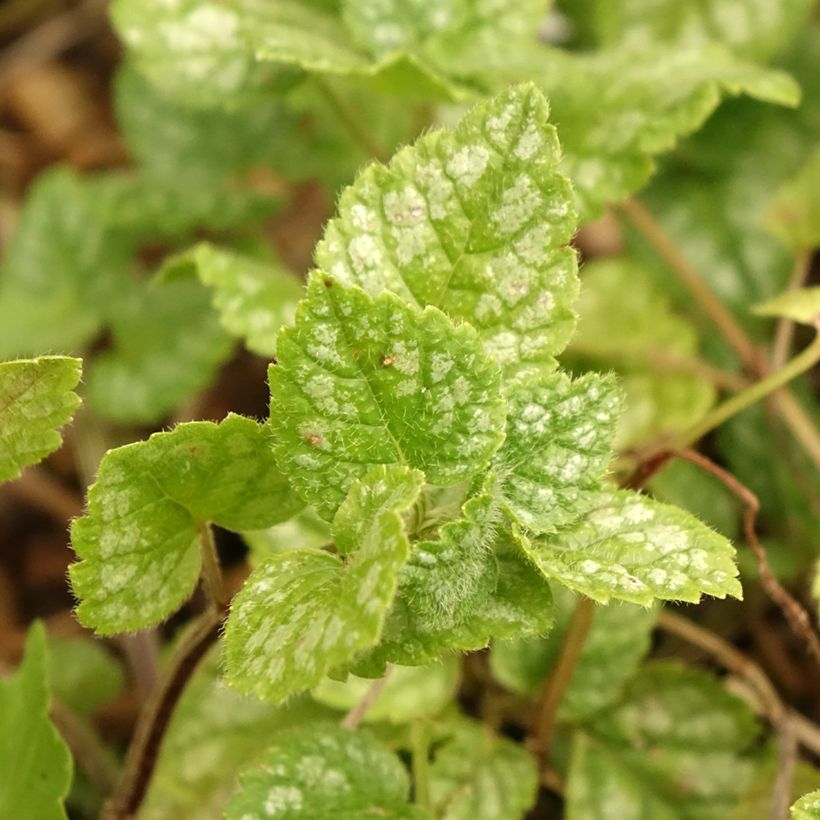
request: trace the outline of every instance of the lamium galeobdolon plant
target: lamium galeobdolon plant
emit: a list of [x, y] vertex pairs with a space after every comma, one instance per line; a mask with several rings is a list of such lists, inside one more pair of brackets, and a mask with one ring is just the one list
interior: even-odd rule
[[[80, 360], [46, 352], [86, 352], [88, 411], [115, 423], [154, 425], [212, 381], [237, 339], [269, 361], [270, 417], [184, 422], [105, 452], [69, 536], [77, 559], [68, 569], [79, 623], [103, 637], [146, 631], [175, 618], [202, 585], [202, 612], [176, 636], [162, 679], [142, 710], [121, 771], [101, 810], [107, 818], [427, 818], [493, 820], [539, 817], [705, 820], [781, 817], [790, 804], [793, 820], [820, 816], [820, 776], [795, 751], [797, 742], [820, 754], [814, 725], [788, 707], [758, 668], [728, 643], [662, 605], [743, 596], [734, 546], [737, 524], [713, 498], [727, 486], [747, 507], [744, 535], [759, 558], [762, 586], [783, 609], [798, 637], [820, 652], [809, 617], [769, 568], [753, 524], [759, 501], [728, 471], [690, 448], [716, 430], [723, 461], [745, 477], [743, 437], [766, 427], [749, 409], [768, 396], [811, 460], [814, 423], [784, 386], [820, 360], [820, 341], [789, 358], [793, 322], [818, 325], [818, 290], [769, 282], [744, 299], [781, 323], [778, 366], [763, 365], [748, 332], [701, 283], [646, 207], [628, 198], [656, 173], [655, 159], [703, 124], [726, 92], [754, 97], [741, 112], [767, 134], [773, 104], [795, 106], [799, 92], [790, 75], [763, 65], [794, 35], [811, 4], [793, 1], [767, 16], [753, 3], [590, 3], [564, 12], [599, 47], [576, 51], [543, 44], [534, 36], [546, 10], [543, 2], [209, 2], [202, 0], [117, 0], [111, 16], [129, 51], [116, 85], [121, 124], [137, 161], [135, 169], [82, 179], [65, 170], [50, 171], [31, 194], [0, 278], [0, 351], [31, 357], [0, 363], [0, 481], [53, 453], [79, 400]], [[72, 778], [72, 756], [49, 720], [49, 677], [62, 703], [51, 715], [70, 744], [62, 702], [75, 697], [56, 661], [70, 657], [34, 625], [18, 672], [0, 685], [0, 817], [59, 819]], [[304, 288], [259, 240], [258, 219], [278, 204], [249, 174], [257, 164], [343, 190], [315, 250]], [[803, 275], [820, 240], [816, 156], [769, 199], [768, 226], [783, 246], [763, 249], [777, 271], [794, 256]], [[694, 234], [707, 263], [733, 254], [699, 224], [693, 190], [700, 184], [669, 163], [645, 196], [676, 230]], [[708, 128], [686, 146], [725, 210], [717, 232], [745, 231], [733, 190], [760, 152], [728, 160]], [[699, 334], [675, 311], [648, 258], [652, 245], [688, 285], [722, 333], [704, 337], [717, 362], [737, 354], [745, 374], [698, 363]], [[627, 252], [588, 262], [579, 281], [578, 230], [618, 203], [645, 240], [629, 236]], [[673, 658], [645, 660], [657, 625], [712, 654], [736, 677], [729, 681]], [[239, 582], [225, 574], [216, 547], [227, 530], [250, 545], [250, 573]], [[144, 245], [161, 239], [171, 250], [149, 282], [129, 275]], [[811, 514], [798, 511], [776, 534], [810, 538]], [[110, 663], [85, 648], [82, 663], [108, 681]], [[356, 103], [373, 94], [384, 108], [358, 115]], [[56, 282], [38, 274], [51, 255], [60, 272]], [[721, 485], [678, 472], [704, 467]], [[111, 336], [102, 354], [90, 344], [104, 327]], [[430, 107], [446, 103], [444, 126], [435, 126]], [[781, 752], [767, 739], [761, 717], [773, 725]], [[190, 245], [196, 227], [213, 240]], [[31, 752], [19, 767], [19, 737]]]

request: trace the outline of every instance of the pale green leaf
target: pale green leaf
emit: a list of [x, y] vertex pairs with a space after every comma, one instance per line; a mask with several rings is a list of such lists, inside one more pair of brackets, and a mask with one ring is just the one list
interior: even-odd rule
[[545, 576], [601, 603], [606, 603], [613, 599], [647, 605], [656, 599], [698, 602], [704, 593], [723, 599], [727, 594], [741, 599], [742, 593], [734, 561], [735, 551], [730, 542], [683, 510], [628, 491], [603, 492], [582, 512], [578, 520], [552, 535], [530, 536], [520, 532], [518, 541], [525, 553]]
[[790, 813], [791, 820], [818, 820], [820, 817], [820, 789], [802, 796], [791, 808]]
[[816, 325], [820, 322], [820, 287], [808, 287], [786, 292], [753, 308], [753, 312], [759, 315], [781, 317], [805, 324]]
[[45, 630], [38, 622], [29, 630], [24, 658], [16, 673], [7, 679], [0, 680], [0, 816], [7, 818], [36, 818], [40, 820], [65, 820], [67, 816], [63, 804], [72, 779], [72, 761], [69, 751], [49, 719], [48, 669]]
[[412, 666], [429, 663], [448, 651], [470, 651], [485, 648], [492, 639], [545, 634], [553, 624], [552, 595], [549, 586], [536, 568], [518, 550], [502, 542], [497, 545], [492, 555], [498, 567], [496, 588], [483, 600], [477, 601], [477, 608], [451, 629], [429, 630], [419, 623], [418, 614], [401, 590], [388, 616], [379, 645], [358, 657], [351, 666], [357, 674], [373, 677], [382, 675], [388, 661]]
[[725, 820], [754, 775], [760, 751], [756, 748], [760, 727], [746, 703], [725, 691], [718, 681], [703, 672], [672, 663], [649, 665], [631, 682], [619, 704], [603, 712], [576, 736], [568, 770], [566, 793], [566, 820], [609, 820], [614, 817], [646, 817], [655, 820]]
[[[577, 722], [591, 715], [617, 698], [626, 682], [632, 677], [649, 649], [651, 634], [656, 618], [655, 610], [631, 604], [615, 603], [608, 606], [597, 606], [581, 657], [559, 708], [558, 715], [562, 721]], [[547, 638], [530, 637], [495, 642], [490, 653], [490, 662], [493, 673], [504, 686], [520, 694], [535, 698], [539, 694], [556, 661], [578, 598], [557, 584], [553, 589], [556, 625]]]
[[544, 51], [540, 66], [528, 69], [531, 77], [535, 71], [550, 101], [554, 121], [560, 123], [560, 138], [566, 157], [562, 168], [574, 182], [582, 222], [595, 218], [607, 204], [617, 203], [644, 185], [654, 171], [653, 158], [672, 149], [679, 138], [698, 129], [718, 105], [723, 95], [744, 93], [769, 102], [794, 106], [799, 100], [799, 88], [787, 74], [741, 61], [724, 48], [708, 43], [702, 47], [673, 48], [657, 45], [640, 48], [621, 48], [580, 55], [555, 49]]
[[153, 434], [149, 439], [109, 451], [103, 459], [96, 481], [88, 493], [88, 513], [72, 523], [72, 546], [81, 560], [70, 567], [71, 584], [80, 602], [76, 613], [80, 621], [103, 635], [151, 626], [173, 613], [193, 591], [200, 569], [198, 527], [209, 521], [234, 531], [261, 528], [288, 519], [302, 507], [274, 462], [269, 431], [252, 420], [231, 414], [220, 424], [197, 422], [181, 424], [169, 432]]
[[619, 448], [645, 444], [651, 438], [661, 439], [687, 428], [707, 412], [716, 398], [714, 386], [699, 374], [698, 337], [694, 326], [672, 310], [667, 294], [652, 278], [646, 267], [628, 258], [596, 260], [584, 266], [581, 295], [578, 302], [579, 330], [567, 353], [587, 367], [613, 367], [620, 373], [626, 408], [619, 418], [616, 443]]
[[224, 807], [238, 785], [237, 771], [252, 763], [269, 748], [277, 733], [294, 725], [306, 727], [312, 722], [332, 720], [335, 713], [306, 698], [294, 698], [285, 706], [277, 708], [250, 696], [243, 696], [219, 680], [220, 657], [218, 652], [212, 652], [189, 683], [176, 707], [164, 738], [146, 799], [140, 810], [140, 820], [168, 820], [173, 817], [188, 820], [222, 820]]
[[466, 320], [478, 330], [487, 351], [509, 371], [532, 365], [552, 365], [554, 356], [564, 348], [575, 326], [572, 307], [577, 295], [576, 256], [567, 246], [576, 228], [570, 185], [557, 169], [561, 154], [554, 127], [548, 123], [548, 105], [534, 86], [522, 84], [476, 106], [453, 131], [438, 131], [427, 135], [393, 157], [388, 166], [371, 165], [341, 197], [338, 217], [330, 222], [315, 255], [319, 266], [340, 278], [357, 284], [373, 295], [389, 289], [416, 306], [434, 305], [453, 317]]
[[785, 183], [775, 196], [766, 216], [767, 227], [788, 246], [797, 250], [811, 250], [820, 246], [820, 149], [817, 149], [797, 174]]
[[226, 627], [226, 657], [229, 681], [241, 691], [252, 692], [272, 702], [281, 702], [293, 693], [317, 685], [329, 670], [348, 662], [356, 653], [378, 642], [386, 613], [395, 595], [399, 570], [407, 559], [409, 548], [400, 513], [413, 504], [421, 488], [422, 474], [400, 466], [376, 466], [353, 485], [333, 521], [333, 533], [338, 552], [348, 557], [346, 562], [326, 551], [301, 549], [276, 554], [259, 565], [234, 600]]
[[50, 683], [52, 693], [61, 704], [79, 716], [90, 716], [98, 708], [118, 694], [125, 686], [125, 675], [122, 663], [98, 641], [85, 637], [51, 638], [48, 643], [48, 653], [50, 661]]
[[475, 331], [468, 324], [455, 325], [433, 307], [420, 312], [388, 292], [373, 300], [358, 288], [341, 285], [336, 279], [316, 273], [310, 279], [307, 299], [300, 304], [295, 326], [282, 330], [277, 345], [278, 364], [268, 370], [271, 390], [271, 423], [276, 433], [275, 451], [280, 465], [302, 497], [328, 518], [338, 508], [351, 482], [375, 464], [405, 463], [423, 470], [429, 483], [450, 486], [470, 477], [486, 463], [503, 438], [504, 405], [500, 393], [498, 368], [483, 352]]
[[[398, 724], [406, 723], [414, 719], [433, 716], [442, 711], [453, 699], [459, 676], [459, 665], [455, 657], [450, 656], [428, 665], [413, 667], [395, 666], [390, 668], [386, 684], [369, 707], [364, 717], [365, 722], [387, 721]], [[313, 690], [312, 695], [318, 702], [335, 709], [347, 712], [359, 703], [373, 684], [372, 680], [351, 675], [344, 682], [326, 678]]]
[[318, 820], [365, 820], [369, 818], [389, 820], [431, 820], [429, 814], [408, 804], [409, 782], [406, 771], [398, 759], [370, 735], [361, 731], [356, 732], [331, 724], [300, 728], [280, 733], [257, 765], [240, 772], [241, 790], [228, 805], [225, 816], [229, 820]]
[[524, 817], [535, 801], [538, 787], [538, 771], [535, 758], [522, 746], [496, 735], [487, 727], [473, 721], [461, 720], [452, 729], [452, 734], [435, 753], [430, 769], [430, 796], [438, 817], [444, 820], [507, 820]]
[[508, 405], [506, 438], [495, 458], [505, 506], [515, 521], [536, 532], [549, 532], [572, 521], [586, 501], [603, 488], [603, 482], [611, 457], [612, 441], [620, 409], [620, 396], [614, 378], [591, 373], [574, 380], [563, 374], [521, 379], [508, 386], [506, 396]]
[[767, 60], [795, 35], [813, 5], [811, 0], [781, 0], [772, 4], [766, 0], [706, 0], [694, 3], [681, 2], [677, 0], [658, 0], [648, 3], [643, 0], [594, 0], [591, 23], [602, 44], [619, 44], [643, 47], [659, 42], [684, 45], [698, 45], [710, 42], [723, 42], [737, 52], [753, 59]]
[[212, 305], [219, 313], [221, 325], [229, 334], [243, 339], [248, 349], [262, 356], [273, 357], [276, 352], [276, 340], [279, 330], [293, 320], [298, 302], [304, 294], [303, 284], [277, 260], [267, 261], [207, 243], [201, 243], [167, 261], [158, 275], [167, 278], [175, 278], [189, 271], [194, 272], [205, 285], [212, 289]]
[[177, 281], [157, 285], [138, 284], [130, 287], [110, 308], [112, 346], [95, 359], [88, 378], [88, 404], [100, 415], [119, 423], [156, 423], [184, 401], [210, 385], [219, 366], [227, 360], [232, 348], [231, 338], [221, 329], [216, 313], [210, 308], [208, 291], [197, 282]]
[[69, 421], [81, 401], [74, 391], [80, 379], [82, 363], [79, 359], [55, 356], [26, 360], [0, 362], [0, 482], [16, 479], [24, 467], [38, 462], [60, 447], [62, 440], [58, 430]]

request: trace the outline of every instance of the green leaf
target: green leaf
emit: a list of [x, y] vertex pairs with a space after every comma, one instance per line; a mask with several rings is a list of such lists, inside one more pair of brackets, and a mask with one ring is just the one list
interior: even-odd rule
[[269, 555], [304, 547], [311, 548], [319, 548], [331, 542], [332, 538], [330, 525], [323, 519], [318, 516], [313, 508], [307, 507], [292, 518], [265, 530], [243, 531], [241, 535], [251, 550], [250, 562], [254, 566]]
[[27, 360], [0, 362], [0, 482], [16, 479], [24, 467], [38, 462], [60, 447], [62, 442], [59, 429], [69, 421], [81, 401], [74, 391], [80, 379], [82, 362], [74, 358], [54, 356]]
[[389, 289], [416, 306], [434, 305], [452, 317], [470, 322], [479, 332], [486, 349], [509, 372], [531, 365], [553, 366], [553, 357], [564, 348], [574, 328], [573, 304], [577, 296], [577, 259], [567, 246], [577, 226], [569, 183], [558, 171], [560, 151], [554, 127], [548, 123], [549, 109], [542, 95], [531, 85], [520, 85], [476, 106], [453, 131], [435, 131], [396, 154], [387, 166], [371, 165], [341, 196], [338, 217], [330, 222], [315, 255], [319, 266], [341, 279], [355, 283], [373, 295]]
[[[561, 721], [579, 722], [605, 707], [619, 696], [625, 684], [634, 674], [650, 647], [651, 634], [656, 618], [656, 611], [631, 604], [614, 603], [606, 607], [596, 606], [591, 627], [575, 672], [559, 707], [558, 716]], [[495, 642], [490, 653], [490, 664], [494, 675], [504, 686], [519, 694], [534, 697], [539, 694], [556, 661], [577, 601], [577, 597], [558, 585], [553, 588], [556, 626], [547, 638], [531, 637]]]
[[535, 758], [522, 746], [493, 734], [489, 728], [473, 721], [461, 720], [453, 727], [451, 735], [438, 750], [430, 767], [430, 796], [437, 816], [445, 820], [501, 820], [524, 817], [535, 801], [538, 785], [538, 773]]
[[354, 732], [332, 724], [306, 728], [301, 727], [279, 734], [258, 765], [240, 772], [241, 790], [228, 805], [225, 816], [229, 820], [263, 820], [267, 818], [282, 820], [312, 820], [319, 818], [330, 820], [363, 820], [370, 817], [388, 820], [431, 820], [427, 813], [408, 804], [409, 781], [404, 768], [396, 757], [365, 732]]
[[356, 653], [377, 643], [387, 611], [395, 594], [399, 570], [407, 559], [409, 546], [400, 514], [414, 503], [423, 483], [421, 474], [398, 465], [376, 466], [353, 485], [333, 521], [333, 534], [338, 552], [348, 560], [319, 550], [298, 549], [272, 556], [258, 566], [234, 600], [226, 627], [226, 658], [229, 681], [238, 689], [278, 703], [294, 693], [317, 685], [328, 671], [349, 661]]
[[595, 0], [591, 19], [600, 42], [607, 45], [618, 44], [640, 47], [650, 43], [664, 42], [669, 44], [698, 45], [710, 42], [723, 42], [737, 52], [752, 59], [767, 60], [795, 35], [812, 6], [811, 0], [783, 0], [774, 4], [761, 3], [756, 0], [707, 0], [693, 4], [666, 0], [649, 4], [636, 0]]
[[140, 820], [167, 820], [171, 818], [195, 818], [199, 820], [222, 820], [224, 807], [238, 786], [237, 771], [251, 764], [269, 748], [277, 733], [293, 726], [308, 727], [312, 722], [332, 720], [334, 713], [305, 698], [294, 698], [285, 706], [277, 708], [251, 697], [241, 695], [219, 679], [220, 653], [213, 650], [196, 673], [182, 695], [164, 737], [156, 767], [144, 805], [140, 809]]
[[759, 752], [756, 747], [760, 727], [747, 704], [725, 691], [719, 682], [706, 673], [674, 663], [649, 664], [632, 682], [618, 705], [605, 711], [576, 736], [569, 766], [566, 790], [567, 820], [599, 820], [615, 817], [650, 817], [654, 820], [725, 820], [755, 773]]
[[276, 352], [276, 340], [279, 330], [294, 319], [297, 304], [304, 292], [302, 283], [277, 260], [266, 261], [204, 242], [166, 261], [159, 274], [160, 278], [173, 279], [192, 271], [207, 286], [212, 289], [212, 304], [219, 314], [222, 327], [232, 335], [243, 339], [249, 350], [262, 356], [273, 357]]
[[289, 476], [296, 490], [324, 516], [329, 518], [339, 506], [351, 482], [375, 464], [405, 463], [425, 471], [428, 483], [450, 486], [470, 477], [485, 465], [503, 437], [504, 404], [500, 394], [498, 367], [484, 355], [475, 331], [467, 324], [456, 326], [434, 307], [419, 312], [388, 292], [373, 300], [357, 287], [343, 286], [331, 277], [315, 273], [308, 284], [308, 298], [299, 305], [295, 327], [283, 329], [277, 344], [278, 365], [270, 367], [271, 424], [276, 433], [275, 452], [283, 471]]
[[729, 541], [684, 511], [629, 491], [602, 492], [576, 521], [552, 535], [532, 537], [520, 532], [518, 540], [524, 552], [546, 577], [556, 580], [573, 590], [601, 603], [607, 603], [612, 599], [647, 605], [656, 599], [698, 602], [703, 593], [723, 599], [727, 594], [741, 599], [742, 593], [734, 561], [735, 550]]
[[[459, 676], [459, 665], [455, 657], [450, 656], [432, 664], [414, 667], [395, 666], [390, 668], [387, 682], [365, 714], [364, 721], [369, 722], [387, 721], [391, 723], [402, 724], [418, 718], [434, 716], [443, 710], [453, 699]], [[371, 679], [349, 676], [344, 682], [326, 678], [311, 693], [318, 702], [335, 709], [347, 712], [359, 703], [373, 684]]]
[[125, 677], [122, 664], [97, 641], [83, 637], [50, 639], [48, 643], [48, 653], [50, 661], [50, 678], [51, 690], [57, 700], [77, 715], [87, 717], [124, 689]]
[[808, 287], [786, 292], [753, 308], [753, 312], [759, 315], [781, 317], [805, 324], [814, 325], [820, 323], [820, 287]]
[[494, 459], [500, 476], [505, 507], [515, 521], [535, 532], [549, 532], [572, 521], [587, 501], [603, 488], [603, 481], [611, 459], [611, 444], [620, 410], [620, 396], [614, 378], [591, 373], [574, 380], [563, 374], [526, 378], [509, 384], [506, 395], [508, 406], [506, 439]]
[[0, 269], [0, 357], [35, 355], [48, 352], [72, 353], [91, 340], [101, 325], [105, 305], [126, 279], [130, 245], [105, 229], [106, 198], [93, 179], [85, 179], [67, 168], [52, 168], [38, 177], [27, 196]]
[[49, 720], [48, 672], [45, 631], [41, 623], [35, 623], [29, 632], [22, 664], [13, 676], [0, 680], [0, 769], [3, 773], [0, 783], [0, 816], [11, 818], [36, 818], [40, 820], [65, 820], [67, 816], [63, 804], [72, 779], [72, 760], [68, 749]]
[[[754, 817], [765, 817], [770, 814], [778, 771], [777, 749], [772, 745], [767, 749], [768, 758], [742, 797], [734, 812], [731, 816], [731, 820], [747, 820]], [[810, 764], [798, 759], [795, 768], [791, 788], [791, 799], [796, 801], [802, 795], [815, 789], [820, 789], [820, 771]]]
[[270, 446], [270, 433], [252, 420], [231, 414], [219, 425], [209, 422], [182, 423], [169, 432], [153, 434], [149, 439], [109, 451], [102, 461], [96, 482], [88, 492], [88, 513], [72, 523], [72, 546], [81, 560], [70, 567], [71, 584], [78, 599], [77, 618], [102, 635], [135, 630], [154, 625], [174, 612], [192, 592], [201, 568], [197, 529], [209, 521], [233, 531], [260, 528], [288, 519], [302, 506], [275, 465]]
[[671, 48], [663, 46], [611, 49], [581, 55], [553, 49], [544, 51], [540, 66], [528, 68], [530, 77], [535, 71], [551, 104], [554, 121], [561, 124], [561, 142], [566, 155], [562, 169], [574, 182], [582, 222], [596, 218], [607, 204], [615, 204], [643, 186], [654, 171], [653, 157], [671, 150], [679, 138], [698, 129], [718, 105], [724, 94], [747, 94], [769, 102], [794, 106], [799, 100], [799, 86], [786, 74], [741, 61], [726, 49], [712, 44], [691, 48]]
[[820, 149], [817, 149], [797, 174], [786, 182], [777, 193], [766, 215], [766, 221], [768, 229], [791, 248], [798, 250], [811, 250], [820, 246], [820, 160]]
[[791, 820], [817, 820], [820, 816], [820, 790], [816, 790], [803, 796], [791, 807], [790, 814]]
[[131, 287], [111, 308], [110, 318], [113, 347], [95, 358], [88, 380], [88, 404], [100, 415], [119, 423], [157, 423], [182, 402], [209, 386], [217, 370], [229, 357], [232, 347], [231, 339], [220, 327], [216, 314], [210, 308], [208, 291], [197, 282], [179, 281], [153, 286], [142, 283]]
[[355, 659], [352, 668], [356, 673], [369, 677], [382, 676], [387, 662], [409, 665], [421, 665], [436, 660], [447, 650], [470, 651], [485, 648], [491, 640], [526, 635], [545, 634], [553, 624], [552, 595], [549, 586], [535, 567], [515, 548], [503, 542], [496, 546], [492, 555], [498, 567], [496, 587], [482, 600], [476, 602], [477, 609], [465, 616], [461, 622], [448, 629], [425, 629], [416, 610], [401, 589], [388, 616], [379, 645]]

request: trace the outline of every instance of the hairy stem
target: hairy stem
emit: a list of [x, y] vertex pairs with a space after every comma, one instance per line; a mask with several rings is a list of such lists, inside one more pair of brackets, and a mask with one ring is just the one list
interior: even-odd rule
[[342, 726], [349, 729], [353, 729], [357, 728], [370, 708], [376, 700], [386, 684], [392, 671], [392, 667], [388, 666], [384, 674], [381, 678], [374, 680], [361, 699], [348, 713], [341, 722]]
[[390, 155], [383, 149], [374, 136], [364, 125], [359, 116], [339, 95], [328, 81], [317, 76], [314, 81], [323, 96], [339, 119], [344, 125], [367, 156], [371, 157], [381, 162], [386, 162]]
[[198, 528], [202, 563], [202, 577], [212, 606], [218, 611], [223, 610], [230, 601], [225, 588], [213, 534], [211, 523], [206, 521], [199, 524]]
[[682, 433], [676, 442], [674, 449], [683, 450], [689, 448], [705, 435], [745, 409], [751, 406], [809, 369], [820, 360], [820, 333], [818, 333], [813, 342], [799, 354], [793, 358], [780, 370], [755, 383], [716, 407], [694, 425]]
[[104, 812], [104, 820], [129, 820], [136, 815], [146, 795], [158, 757], [161, 744], [176, 706], [186, 686], [200, 662], [211, 647], [217, 641], [225, 613], [209, 608], [195, 623], [181, 641], [172, 659], [163, 683], [141, 712], [126, 759], [124, 773], [114, 797]]
[[577, 603], [563, 641], [556, 665], [541, 694], [532, 723], [528, 745], [544, 762], [547, 758], [555, 728], [558, 708], [572, 679], [574, 672], [582, 654], [595, 612], [595, 604], [590, 598], [580, 597]]

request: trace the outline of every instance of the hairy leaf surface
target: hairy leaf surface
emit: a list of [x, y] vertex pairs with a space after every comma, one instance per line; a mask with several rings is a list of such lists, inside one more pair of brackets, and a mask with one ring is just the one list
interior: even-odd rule
[[478, 330], [487, 351], [509, 372], [530, 365], [553, 365], [553, 356], [563, 350], [575, 326], [572, 306], [578, 293], [576, 254], [566, 246], [577, 227], [569, 182], [559, 173], [560, 151], [554, 127], [548, 123], [549, 109], [541, 93], [532, 85], [520, 85], [476, 106], [453, 131], [435, 131], [396, 154], [387, 166], [371, 165], [341, 197], [338, 217], [330, 222], [315, 255], [319, 266], [344, 280], [354, 282], [373, 295], [389, 289], [416, 306], [434, 305], [453, 317], [467, 320]]
[[802, 796], [791, 808], [790, 813], [791, 820], [816, 820], [820, 815], [820, 789]]
[[747, 704], [725, 691], [719, 682], [706, 673], [674, 663], [649, 664], [632, 682], [619, 703], [590, 722], [584, 731], [576, 736], [567, 779], [567, 820], [602, 820], [613, 817], [650, 817], [654, 820], [722, 820], [728, 816], [753, 775], [760, 755], [755, 746], [760, 727]]
[[683, 510], [628, 491], [602, 492], [574, 522], [553, 535], [531, 536], [519, 532], [519, 542], [525, 553], [546, 576], [601, 603], [607, 603], [612, 599], [647, 605], [656, 599], [698, 602], [703, 593], [723, 599], [727, 594], [741, 599], [742, 593], [734, 561], [735, 551], [730, 542]]
[[6, 679], [0, 679], [0, 770], [4, 774], [0, 779], [0, 816], [11, 818], [37, 818], [41, 820], [66, 820], [67, 814], [63, 806], [72, 778], [72, 760], [68, 749], [48, 717], [50, 702], [45, 630], [39, 622], [29, 630], [23, 662], [15, 674]]
[[240, 772], [241, 790], [230, 802], [225, 815], [228, 820], [313, 820], [320, 817], [329, 820], [364, 820], [372, 817], [387, 820], [430, 820], [429, 814], [408, 804], [409, 781], [405, 769], [397, 758], [366, 732], [350, 730], [331, 724], [295, 729], [279, 734], [259, 765]]
[[252, 420], [231, 414], [220, 424], [197, 422], [181, 424], [169, 432], [153, 434], [149, 439], [109, 451], [102, 461], [96, 482], [89, 491], [87, 515], [74, 521], [71, 529], [72, 545], [80, 560], [69, 568], [72, 587], [80, 602], [76, 613], [80, 621], [103, 635], [151, 626], [174, 612], [193, 591], [200, 569], [197, 528], [209, 521], [234, 531], [267, 527], [290, 517], [302, 507], [276, 466], [270, 447], [270, 433]]
[[295, 326], [282, 331], [277, 344], [278, 364], [270, 368], [271, 424], [276, 433], [275, 452], [282, 468], [300, 494], [327, 518], [333, 516], [352, 481], [375, 464], [405, 463], [424, 471], [430, 484], [451, 485], [473, 476], [489, 459], [503, 438], [504, 403], [500, 395], [498, 367], [483, 352], [475, 331], [467, 324], [456, 326], [434, 307], [418, 311], [388, 292], [373, 300], [357, 287], [342, 286], [336, 279], [316, 273], [308, 283], [308, 298], [299, 305]]
[[348, 560], [320, 550], [298, 549], [272, 556], [258, 566], [234, 600], [226, 627], [226, 657], [229, 681], [241, 691], [252, 692], [272, 702], [281, 702], [293, 693], [317, 685], [329, 670], [348, 662], [358, 652], [378, 642], [386, 613], [395, 595], [399, 571], [407, 559], [409, 546], [400, 513], [413, 504], [421, 488], [422, 475], [403, 466], [376, 466], [360, 480], [355, 481], [333, 520], [333, 534], [338, 552]]
[[16, 479], [24, 467], [38, 462], [60, 447], [62, 440], [58, 429], [70, 420], [81, 401], [74, 391], [80, 380], [82, 361], [75, 358], [54, 356], [27, 360], [0, 362], [0, 482]]

